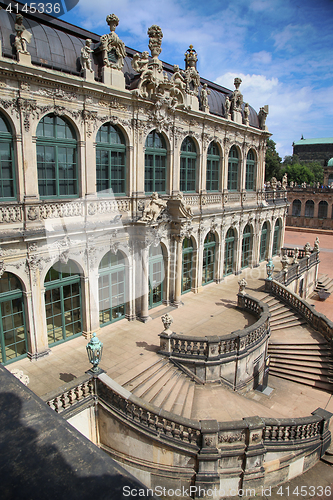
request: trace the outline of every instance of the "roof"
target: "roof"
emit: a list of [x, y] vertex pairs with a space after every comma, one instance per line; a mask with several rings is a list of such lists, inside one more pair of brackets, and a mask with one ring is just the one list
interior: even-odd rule
[[329, 138], [322, 138], [306, 139], [302, 139], [298, 141], [293, 144], [295, 146], [304, 145], [323, 144], [333, 144], [333, 137]]
[[327, 166], [329, 167], [333, 167], [333, 158], [331, 158], [328, 162]]
[[[32, 64], [79, 76], [81, 75], [80, 57], [81, 49], [85, 44], [85, 39], [90, 38], [93, 43], [92, 48], [96, 48], [100, 42], [100, 35], [88, 31], [46, 14], [33, 14], [23, 12], [24, 16], [23, 24], [32, 35], [31, 41], [28, 46]], [[0, 12], [0, 36], [2, 43], [2, 57], [16, 59], [16, 54], [14, 46], [16, 10], [11, 13], [3, 8]], [[201, 84], [206, 83], [211, 92], [208, 98], [210, 113], [219, 116], [224, 116], [224, 105], [226, 96], [231, 96], [232, 91], [205, 79], [201, 77]], [[127, 56], [124, 62], [123, 72], [125, 76], [127, 89], [135, 88], [139, 77], [132, 68], [131, 60], [136, 51], [130, 48], [126, 47]], [[259, 128], [259, 121], [257, 113], [250, 105], [249, 122], [252, 127]], [[101, 82], [101, 67], [96, 56], [94, 55], [93, 65], [95, 72], [95, 79]], [[173, 65], [163, 62], [163, 69], [170, 77], [173, 73]], [[4, 7], [8, 4], [10, 0], [0, 1]], [[104, 32], [108, 32], [108, 26]]]

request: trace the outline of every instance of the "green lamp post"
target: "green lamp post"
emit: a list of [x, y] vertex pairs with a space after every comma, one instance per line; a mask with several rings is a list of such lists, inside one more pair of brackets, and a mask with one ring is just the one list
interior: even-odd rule
[[100, 362], [102, 357], [103, 343], [99, 341], [99, 340], [96, 335], [96, 333], [93, 333], [93, 336], [88, 343], [86, 347], [89, 362], [93, 365], [92, 368], [87, 371], [95, 376], [103, 372], [103, 370], [98, 366]]

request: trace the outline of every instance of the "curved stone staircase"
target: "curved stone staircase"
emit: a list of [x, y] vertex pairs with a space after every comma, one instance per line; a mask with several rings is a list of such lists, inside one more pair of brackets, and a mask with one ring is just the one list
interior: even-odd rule
[[[268, 353], [270, 356], [270, 374], [282, 378], [324, 390], [329, 392], [333, 392], [333, 353], [331, 348], [324, 338], [320, 339], [317, 333], [312, 328], [308, 326], [306, 321], [291, 308], [271, 295], [267, 295], [262, 300], [268, 304], [271, 316], [270, 322], [272, 335], [268, 347]], [[283, 332], [283, 339], [279, 338]]]
[[168, 358], [157, 356], [155, 361], [145, 367], [137, 367], [136, 372], [127, 373], [115, 378], [115, 381], [135, 395], [142, 398], [146, 401], [164, 410], [169, 411], [186, 418], [191, 418], [192, 407], [194, 398], [195, 382], [182, 371], [171, 363]]

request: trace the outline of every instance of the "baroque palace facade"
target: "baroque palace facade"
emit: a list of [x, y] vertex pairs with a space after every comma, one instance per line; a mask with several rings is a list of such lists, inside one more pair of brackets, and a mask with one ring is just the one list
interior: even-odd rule
[[258, 114], [245, 102], [239, 88], [241, 80], [235, 78], [235, 90], [231, 91], [201, 78], [197, 70], [197, 54], [191, 45], [185, 55], [185, 70], [161, 62], [159, 58], [163, 33], [156, 25], [148, 29], [150, 55], [126, 48], [115, 32], [119, 19], [114, 15], [107, 16], [110, 32], [101, 37], [44, 14], [8, 12], [4, 7], [0, 12], [1, 39], [0, 76], [0, 362], [6, 364], [24, 355], [36, 359], [49, 353], [52, 346], [82, 334], [87, 337], [100, 328], [122, 319], [148, 321], [151, 307], [161, 304], [180, 306], [182, 293], [197, 293], [209, 282], [219, 283], [228, 275], [278, 254], [283, 240], [287, 202], [285, 192], [264, 192], [264, 169], [266, 141], [270, 135], [265, 124], [268, 106], [261, 108]]

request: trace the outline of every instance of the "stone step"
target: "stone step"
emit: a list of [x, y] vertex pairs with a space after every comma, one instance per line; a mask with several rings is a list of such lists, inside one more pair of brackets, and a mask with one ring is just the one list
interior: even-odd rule
[[333, 392], [333, 384], [317, 376], [314, 376], [310, 378], [302, 377], [304, 376], [295, 375], [289, 371], [273, 369], [270, 369], [270, 374], [275, 376], [281, 378], [313, 387], [318, 388], [325, 390], [329, 392]]
[[330, 454], [325, 453], [321, 458], [322, 461], [332, 466], [333, 466], [333, 456], [329, 455]]
[[301, 319], [293, 318], [295, 319], [281, 320], [273, 323], [273, 325], [271, 322], [271, 330], [273, 331], [281, 329], [291, 328], [300, 326], [306, 324], [306, 321]]
[[288, 318], [293, 318], [300, 319], [299, 315], [295, 314], [289, 310], [280, 310], [275, 314], [271, 314], [270, 323], [271, 323], [278, 320]]
[[131, 390], [134, 385], [134, 381], [139, 380], [139, 376], [141, 381], [146, 378], [147, 378], [156, 370], [157, 366], [163, 365], [167, 363], [166, 359], [158, 357], [158, 359], [152, 363], [151, 359], [144, 363], [141, 363], [127, 371], [121, 375], [113, 378], [117, 383], [123, 386], [127, 385], [128, 390], [132, 391]]
[[148, 401], [152, 400], [159, 392], [162, 388], [168, 381], [170, 377], [174, 374], [177, 369], [170, 364], [168, 364], [159, 369], [147, 380], [134, 388], [131, 392], [137, 396], [142, 398]]
[[291, 364], [297, 366], [303, 367], [311, 369], [319, 369], [323, 368], [323, 369], [331, 371], [333, 374], [333, 364], [331, 360], [326, 360], [321, 358], [313, 357], [311, 359], [305, 358], [306, 359], [301, 359], [290, 356], [277, 355], [269, 353], [271, 362]]
[[186, 418], [191, 418], [193, 404], [195, 392], [195, 387], [196, 385], [194, 381], [188, 379], [183, 385], [177, 396], [173, 405], [170, 411]]
[[317, 355], [321, 355], [325, 356], [332, 357], [333, 353], [331, 348], [327, 346], [321, 345], [318, 346], [309, 344], [308, 346], [304, 346], [300, 345], [299, 346], [291, 345], [283, 345], [279, 344], [269, 343], [268, 347], [271, 351], [288, 352], [298, 354], [307, 354], [316, 353]]
[[286, 311], [292, 312], [291, 308], [290, 308], [282, 303], [280, 302], [272, 306], [269, 306], [269, 310], [272, 316], [279, 313], [279, 312]]
[[299, 350], [297, 349], [324, 350], [329, 350], [333, 353], [327, 342], [323, 341], [313, 342], [314, 341], [309, 342], [297, 343], [291, 343], [273, 341], [269, 343], [269, 346], [274, 347], [278, 347], [282, 349], [284, 348], [294, 350], [292, 349]]
[[328, 380], [333, 383], [333, 371], [326, 367], [308, 366], [301, 365], [291, 362], [286, 363], [282, 360], [271, 359], [270, 368], [274, 368], [280, 370], [290, 370], [293, 374], [297, 375], [298, 374], [306, 376], [318, 375], [319, 376], [327, 377]]
[[[188, 385], [190, 381], [184, 374], [179, 371], [177, 373], [178, 376], [176, 382], [173, 387], [168, 394], [164, 394], [164, 399], [160, 400], [163, 395], [161, 392], [161, 396], [154, 401], [154, 404], [167, 411], [173, 411], [173, 407], [177, 399], [177, 398], [183, 387]], [[178, 414], [181, 415], [181, 413]]]

